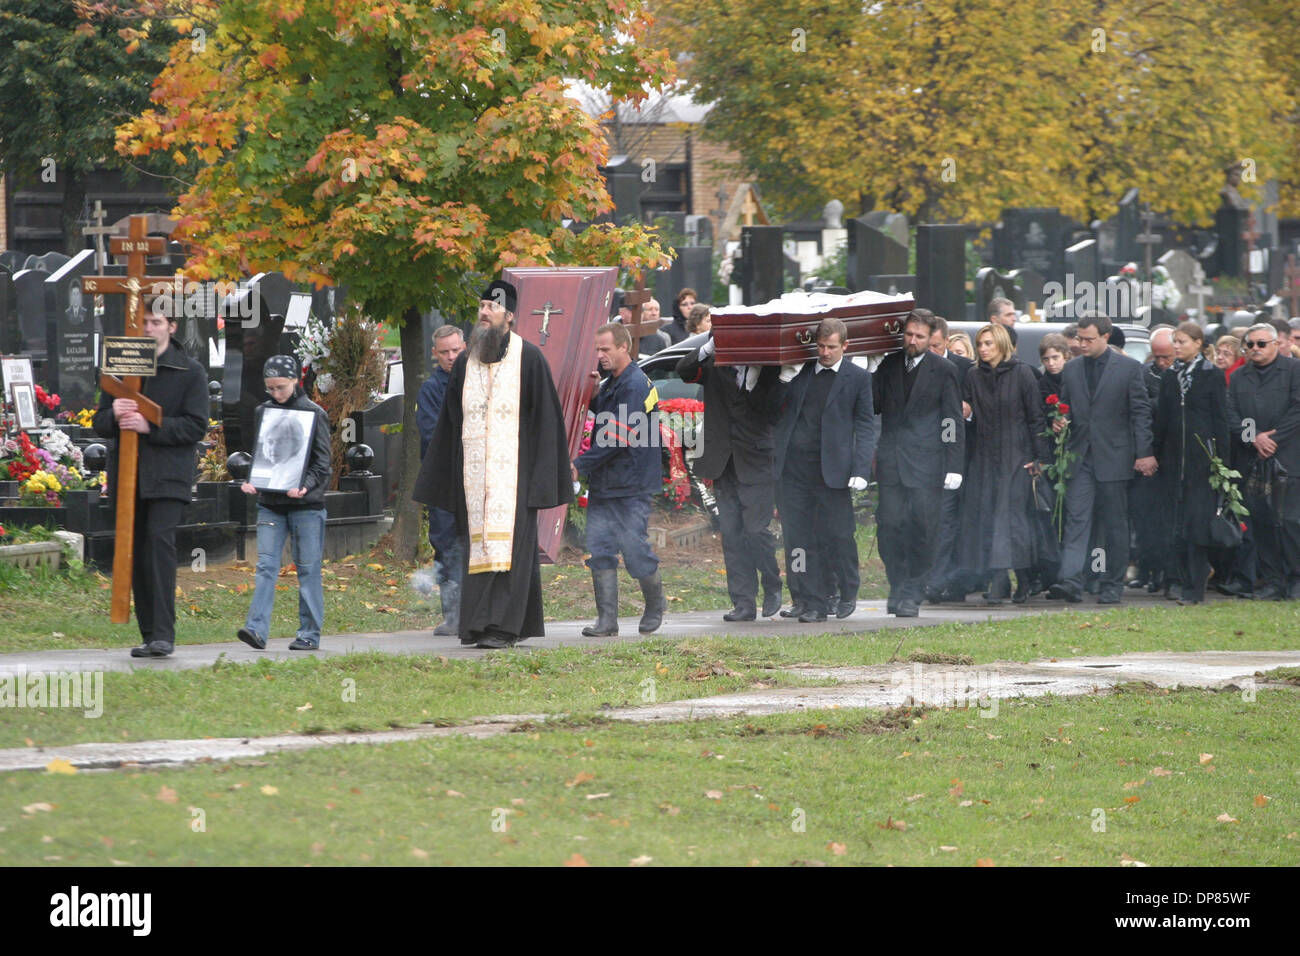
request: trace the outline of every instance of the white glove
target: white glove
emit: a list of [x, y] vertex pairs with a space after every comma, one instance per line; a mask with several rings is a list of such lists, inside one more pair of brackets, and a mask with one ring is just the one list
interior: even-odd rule
[[862, 491], [866, 489], [868, 484], [866, 478], [855, 476], [848, 479], [848, 488], [853, 491]]
[[573, 492], [576, 496], [579, 494], [581, 487], [581, 483], [577, 481], [573, 481]]
[[802, 366], [795, 364], [783, 365], [778, 379], [783, 383], [788, 383], [799, 374]]
[[714, 341], [711, 335], [699, 348], [698, 355], [700, 360], [702, 360], [714, 353]]
[[963, 479], [962, 473], [946, 473], [942, 487], [946, 490], [958, 490], [961, 486]]

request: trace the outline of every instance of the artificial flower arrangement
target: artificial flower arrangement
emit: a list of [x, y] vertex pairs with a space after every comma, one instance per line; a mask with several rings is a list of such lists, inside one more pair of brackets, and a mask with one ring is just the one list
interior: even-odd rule
[[104, 471], [92, 476], [85, 475], [82, 453], [64, 433], [56, 430], [42, 436], [39, 447], [32, 443], [26, 432], [20, 432], [18, 439], [8, 439], [0, 447], [0, 473], [9, 479], [19, 481], [19, 499], [23, 505], [56, 507], [62, 505], [62, 495], [68, 491], [102, 488], [106, 480]]

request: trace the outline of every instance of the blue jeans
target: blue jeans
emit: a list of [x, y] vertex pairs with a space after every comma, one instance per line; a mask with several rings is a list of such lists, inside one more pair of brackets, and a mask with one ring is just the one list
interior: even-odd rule
[[321, 562], [326, 524], [326, 509], [294, 509], [283, 515], [259, 504], [257, 531], [258, 559], [255, 578], [255, 592], [246, 620], [246, 627], [265, 639], [270, 639], [269, 629], [280, 568], [280, 560], [286, 537], [292, 535], [294, 561], [296, 565], [299, 584], [299, 639], [319, 645], [324, 609]]
[[594, 497], [589, 499], [586, 532], [586, 544], [592, 556], [585, 562], [591, 570], [617, 569], [620, 552], [629, 575], [635, 579], [640, 579], [654, 574], [658, 567], [658, 560], [648, 541], [648, 519], [651, 508], [651, 496], [646, 495], [604, 499]]

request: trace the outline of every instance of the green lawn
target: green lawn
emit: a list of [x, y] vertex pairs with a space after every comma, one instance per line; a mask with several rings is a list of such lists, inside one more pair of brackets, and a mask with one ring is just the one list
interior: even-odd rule
[[876, 715], [845, 711], [653, 727], [602, 725], [547, 727], [485, 740], [443, 739], [381, 746], [350, 746], [248, 761], [143, 772], [55, 774], [13, 773], [0, 776], [0, 863], [15, 865], [593, 864], [668, 864], [1117, 865], [1127, 858], [1155, 866], [1294, 865], [1300, 846], [1294, 751], [1300, 694], [1274, 689], [1245, 704], [1238, 694], [1195, 691], [1004, 702], [996, 719], [979, 719], [963, 710]]

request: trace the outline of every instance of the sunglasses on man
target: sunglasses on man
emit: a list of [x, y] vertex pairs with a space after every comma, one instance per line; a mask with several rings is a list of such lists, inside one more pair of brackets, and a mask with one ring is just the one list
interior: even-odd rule
[[1272, 344], [1273, 340], [1248, 340], [1243, 344], [1247, 348], [1257, 348], [1262, 349]]

